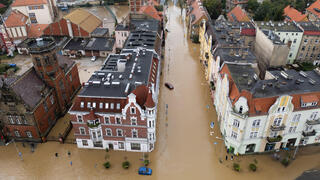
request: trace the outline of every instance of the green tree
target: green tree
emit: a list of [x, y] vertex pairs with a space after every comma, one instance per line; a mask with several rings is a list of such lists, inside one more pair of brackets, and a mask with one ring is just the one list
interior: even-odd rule
[[256, 1], [258, 0], [248, 0], [247, 6], [247, 10], [252, 13], [256, 11], [258, 9], [259, 5], [260, 4]]
[[209, 14], [212, 19], [217, 19], [222, 13], [222, 4], [220, 0], [204, 0], [203, 2], [204, 8], [205, 6]]
[[268, 1], [264, 1], [256, 10], [254, 14], [254, 20], [259, 21], [269, 20], [267, 16], [268, 14], [268, 12], [271, 7], [271, 3]]

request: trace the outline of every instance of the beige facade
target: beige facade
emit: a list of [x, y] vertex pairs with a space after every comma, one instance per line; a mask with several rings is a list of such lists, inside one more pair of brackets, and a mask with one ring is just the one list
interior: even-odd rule
[[308, 62], [316, 64], [319, 64], [320, 62], [320, 42], [319, 44], [320, 39], [320, 35], [304, 35], [298, 52], [297, 62]]

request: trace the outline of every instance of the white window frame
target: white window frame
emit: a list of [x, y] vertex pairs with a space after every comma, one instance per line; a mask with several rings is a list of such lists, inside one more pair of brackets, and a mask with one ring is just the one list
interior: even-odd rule
[[20, 119], [18, 115], [17, 116], [16, 114], [15, 119], [17, 123], [18, 124], [22, 124]]
[[20, 132], [18, 130], [14, 130], [14, 133], [16, 137], [21, 137]]
[[105, 116], [104, 118], [105, 124], [111, 124], [110, 116]]
[[[118, 142], [118, 148], [120, 149], [124, 149], [124, 147], [125, 143], [123, 142]], [[121, 144], [123, 145], [120, 145]]]
[[131, 107], [130, 110], [130, 114], [136, 114], [136, 108], [135, 107]]
[[273, 122], [273, 126], [280, 126], [283, 119], [282, 117], [278, 117], [276, 118], [275, 118]]
[[[81, 135], [86, 135], [85, 128], [83, 127], [79, 127], [80, 136]], [[82, 131], [81, 130], [83, 130], [83, 134]]]
[[[123, 130], [121, 129], [116, 129], [116, 133], [118, 133], [116, 135], [119, 137], [123, 137]], [[120, 133], [122, 135], [119, 135], [119, 133], [117, 132], [122, 132]]]
[[102, 109], [103, 109], [103, 103], [101, 101], [99, 104], [99, 108]]
[[[84, 146], [88, 146], [88, 140], [82, 140], [82, 145]], [[84, 142], [85, 142], [85, 143], [84, 144]]]
[[9, 122], [11, 123], [9, 124], [15, 124], [14, 119], [13, 121], [13, 116], [12, 115], [8, 115], [7, 117]]
[[131, 117], [131, 125], [137, 126], [138, 125], [137, 120], [137, 118], [135, 117]]
[[32, 132], [30, 131], [26, 131], [26, 134], [28, 138], [32, 138], [33, 136], [32, 137]]
[[96, 108], [96, 102], [93, 102], [92, 105], [93, 108]]
[[[81, 115], [77, 115], [77, 120], [79, 123], [83, 123], [84, 121], [83, 120], [83, 116]], [[80, 118], [79, 119], [79, 117], [80, 117]]]
[[236, 132], [232, 131], [231, 134], [231, 138], [236, 139], [237, 139], [237, 135], [238, 135]]
[[236, 119], [234, 119], [233, 123], [233, 127], [235, 127], [239, 128], [240, 124], [240, 121]]
[[[134, 129], [132, 131], [132, 138], [138, 138], [138, 130]], [[136, 137], [134, 135], [135, 133]]]
[[114, 103], [110, 103], [110, 109], [114, 109]]
[[84, 103], [83, 100], [80, 104], [80, 108], [84, 108]]
[[109, 103], [105, 103], [105, 109], [109, 109]]
[[[113, 129], [109, 128], [104, 129], [106, 130], [106, 136], [111, 136], [112, 136], [112, 130]], [[110, 131], [110, 135], [108, 133], [108, 131]]]
[[87, 108], [91, 108], [91, 102], [87, 102]]
[[119, 110], [120, 108], [120, 103], [117, 103], [116, 105], [116, 109]]
[[[122, 124], [121, 117], [117, 116], [115, 118], [115, 124]], [[119, 121], [121, 123], [118, 123], [118, 119]]]

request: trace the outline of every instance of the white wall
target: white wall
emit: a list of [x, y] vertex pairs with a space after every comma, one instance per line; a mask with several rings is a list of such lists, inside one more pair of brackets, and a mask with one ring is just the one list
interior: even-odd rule
[[[123, 48], [123, 46], [130, 33], [129, 31], [115, 31], [116, 43], [115, 41], [116, 45], [116, 48]], [[126, 37], [125, 35], [126, 33]]]
[[[35, 13], [35, 14], [37, 21], [38, 24], [49, 24], [53, 22], [53, 15], [51, 14], [51, 10], [50, 10], [48, 5], [44, 5], [44, 8], [42, 9], [29, 10], [28, 6], [24, 6], [12, 7], [13, 10], [18, 10], [25, 15], [29, 17], [29, 13]], [[30, 19], [29, 22], [31, 22]]]

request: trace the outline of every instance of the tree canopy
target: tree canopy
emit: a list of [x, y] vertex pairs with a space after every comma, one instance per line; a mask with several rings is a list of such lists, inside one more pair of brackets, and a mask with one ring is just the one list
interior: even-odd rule
[[203, 5], [207, 10], [209, 14], [212, 19], [217, 19], [222, 13], [223, 6], [220, 0], [204, 0], [203, 3]]

